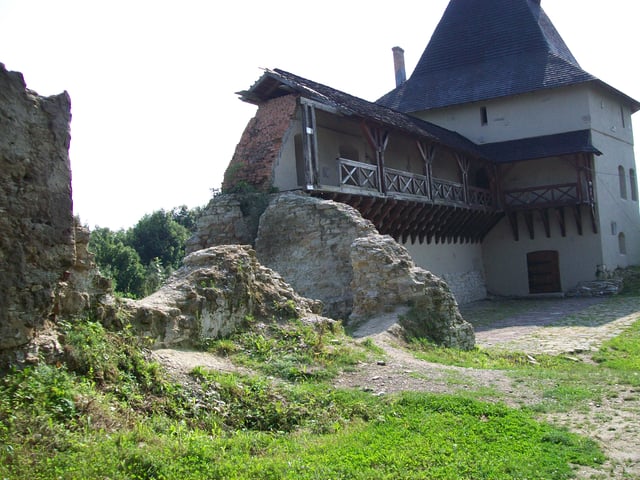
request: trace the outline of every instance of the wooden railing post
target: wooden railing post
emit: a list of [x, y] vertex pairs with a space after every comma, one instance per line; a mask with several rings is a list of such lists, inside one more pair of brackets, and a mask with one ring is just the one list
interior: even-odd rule
[[389, 132], [378, 128], [371, 128], [365, 123], [362, 124], [366, 137], [376, 154], [376, 162], [378, 169], [379, 186], [380, 192], [384, 194], [387, 191], [384, 172], [385, 168], [384, 155], [389, 139]]
[[435, 144], [430, 144], [428, 145], [424, 142], [417, 140], [416, 143], [422, 159], [423, 161], [423, 168], [424, 174], [427, 179], [427, 196], [429, 199], [433, 199], [433, 184], [432, 165], [435, 154], [436, 148]]
[[464, 200], [465, 203], [468, 203], [469, 199], [468, 186], [468, 173], [470, 165], [470, 160], [466, 157], [460, 153], [456, 152], [455, 156], [462, 175], [462, 180]]

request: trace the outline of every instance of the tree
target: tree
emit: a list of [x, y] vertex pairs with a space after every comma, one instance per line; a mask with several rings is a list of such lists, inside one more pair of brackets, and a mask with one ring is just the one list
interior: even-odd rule
[[183, 206], [173, 208], [171, 211], [171, 215], [174, 220], [178, 223], [185, 227], [190, 233], [195, 233], [197, 226], [197, 222], [205, 209], [202, 207], [197, 207], [190, 209], [185, 205], [181, 205]]
[[143, 264], [146, 265], [158, 258], [164, 267], [178, 268], [185, 251], [185, 243], [190, 234], [188, 229], [176, 221], [172, 212], [167, 212], [162, 209], [146, 215], [127, 233], [127, 243], [137, 251]]
[[146, 295], [145, 286], [146, 272], [138, 254], [131, 246], [125, 244], [126, 234], [122, 230], [114, 232], [107, 228], [98, 227], [91, 232], [89, 248], [95, 255], [95, 260], [101, 272], [113, 279], [115, 291], [139, 297]]

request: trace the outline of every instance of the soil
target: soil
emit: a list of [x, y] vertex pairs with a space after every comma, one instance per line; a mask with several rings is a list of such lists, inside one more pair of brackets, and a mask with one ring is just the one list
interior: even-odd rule
[[[640, 305], [637, 298], [619, 299], [611, 304], [602, 298], [558, 298], [520, 301], [512, 300], [485, 301], [467, 305], [461, 309], [464, 317], [475, 326], [477, 346], [527, 352], [534, 356], [540, 353], [563, 354], [580, 361], [586, 358], [585, 353], [597, 349], [604, 341], [617, 335], [640, 317]], [[416, 359], [407, 349], [395, 323], [398, 311], [372, 319], [358, 328], [353, 335], [356, 339], [370, 338], [384, 353], [368, 362], [360, 364], [354, 372], [345, 372], [333, 381], [336, 387], [359, 388], [380, 396], [403, 391], [421, 391], [439, 393], [466, 394], [480, 400], [499, 402], [515, 407], [539, 404], [543, 401], [541, 389], [533, 389], [515, 381], [507, 372], [446, 366]], [[580, 479], [640, 478], [640, 388], [634, 389], [626, 385], [609, 385], [602, 401], [577, 411], [548, 414], [540, 414], [540, 418], [586, 436], [598, 442], [609, 459], [599, 469], [581, 468], [575, 473]], [[173, 350], [157, 350], [154, 355], [178, 381], [189, 382], [189, 372], [197, 366], [225, 371], [239, 371], [229, 360], [208, 353]]]

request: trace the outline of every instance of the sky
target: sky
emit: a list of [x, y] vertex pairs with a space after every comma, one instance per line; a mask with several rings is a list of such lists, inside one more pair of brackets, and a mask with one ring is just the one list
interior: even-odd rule
[[[223, 174], [248, 121], [254, 116], [256, 107], [240, 101], [235, 93], [248, 88], [262, 75], [262, 68], [280, 68], [373, 102], [395, 87], [392, 46], [404, 48], [407, 76], [411, 74], [449, 0], [325, 0], [321, 1], [191, 0], [0, 0], [0, 63], [23, 74], [28, 88], [46, 96], [68, 91], [72, 101], [71, 145], [70, 149], [74, 211], [84, 224], [118, 229], [131, 227], [144, 215], [160, 209], [204, 206], [221, 184]], [[635, 99], [640, 99], [637, 59], [639, 42], [635, 32], [640, 2], [625, 0], [542, 0], [542, 6], [584, 70]], [[640, 112], [634, 116], [634, 125], [639, 125]]]

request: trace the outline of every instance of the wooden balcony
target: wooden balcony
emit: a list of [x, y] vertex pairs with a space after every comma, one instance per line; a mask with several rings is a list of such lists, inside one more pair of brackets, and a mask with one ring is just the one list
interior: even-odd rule
[[307, 191], [313, 195], [349, 204], [373, 223], [381, 234], [388, 234], [400, 241], [436, 243], [480, 242], [504, 214], [496, 209], [494, 197], [489, 190], [469, 186], [459, 183], [390, 168], [384, 168], [382, 175], [376, 165], [338, 158], [339, 185], [318, 185]]
[[544, 233], [547, 238], [551, 237], [551, 223], [550, 218], [555, 217], [558, 223], [560, 233], [564, 238], [567, 234], [565, 210], [571, 211], [574, 217], [578, 234], [583, 236], [583, 216], [582, 211], [586, 208], [590, 217], [592, 229], [595, 234], [598, 230], [596, 218], [595, 201], [592, 183], [587, 181], [584, 190], [578, 182], [508, 190], [503, 190], [502, 204], [512, 229], [513, 236], [516, 241], [520, 238], [518, 222], [518, 215], [523, 219], [530, 239], [535, 239], [534, 215], [540, 219], [544, 229]]
[[578, 233], [582, 235], [583, 231], [581, 207], [588, 207], [594, 231], [597, 232], [593, 192], [589, 182], [582, 188], [580, 182], [504, 190], [498, 200], [490, 190], [452, 181], [385, 167], [381, 173], [376, 165], [338, 158], [339, 185], [318, 185], [308, 191], [314, 195], [346, 203], [359, 210], [364, 217], [372, 221], [380, 233], [390, 235], [399, 240], [426, 243], [479, 242], [506, 213], [512, 229], [515, 241], [519, 239], [518, 217], [523, 218], [530, 238], [534, 239], [534, 216], [541, 217], [546, 237], [551, 235], [550, 218], [557, 218], [562, 237], [566, 235], [565, 208], [573, 212]]
[[349, 192], [352, 186], [363, 191], [378, 192], [392, 198], [405, 198], [413, 200], [452, 206], [495, 210], [494, 197], [490, 190], [469, 186], [448, 180], [435, 178], [429, 179], [427, 176], [389, 168], [384, 168], [384, 189], [381, 188], [381, 177], [376, 166], [361, 162], [340, 158], [338, 160], [340, 188], [346, 187]]

